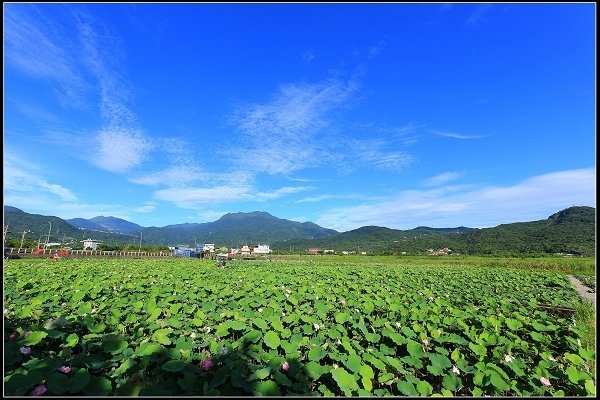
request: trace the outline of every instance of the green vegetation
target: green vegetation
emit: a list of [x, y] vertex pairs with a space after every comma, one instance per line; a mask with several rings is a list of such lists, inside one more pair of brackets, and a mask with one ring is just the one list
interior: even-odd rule
[[[374, 226], [368, 226], [342, 233], [320, 227], [312, 223], [302, 223], [280, 219], [263, 212], [227, 214], [215, 222], [202, 224], [185, 224], [146, 228], [142, 230], [144, 244], [176, 245], [193, 243], [195, 238], [201, 243], [214, 243], [218, 246], [234, 247], [254, 243], [268, 244], [276, 254], [306, 254], [308, 247], [319, 247], [323, 250], [332, 249], [339, 253], [343, 251], [381, 255], [386, 254], [403, 254], [414, 255], [425, 254], [431, 249], [451, 248], [453, 254], [503, 256], [545, 256], [560, 253], [565, 255], [595, 257], [595, 207], [572, 207], [554, 214], [545, 220], [500, 225], [493, 228], [475, 229], [462, 227], [454, 228], [434, 228], [420, 227], [409, 230], [399, 230]], [[77, 229], [59, 218], [28, 214], [13, 207], [5, 206], [5, 223], [10, 227], [9, 240], [18, 247], [22, 231], [31, 230], [27, 237], [36, 240], [41, 236], [45, 239], [49, 229], [48, 222], [52, 223], [52, 242], [71, 237], [75, 248], [86, 235], [102, 241], [109, 246], [137, 245], [140, 238], [138, 234], [119, 234]]]
[[[579, 321], [588, 320], [594, 311], [584, 307], [558, 264], [520, 266], [518, 260], [496, 263], [483, 257], [474, 260], [445, 258], [445, 262], [409, 262], [401, 257], [291, 257], [286, 260], [235, 261], [216, 269], [214, 262], [190, 259], [134, 260], [11, 260], [5, 264], [4, 280], [5, 394], [25, 396], [43, 384], [49, 395], [209, 395], [295, 395], [340, 396], [493, 395], [500, 396], [595, 395], [594, 361], [595, 351], [586, 340], [587, 331]], [[540, 303], [578, 309], [575, 318], [536, 307]]]
[[279, 247], [285, 251], [293, 246], [299, 253], [310, 247], [319, 247], [323, 249], [335, 249], [338, 253], [344, 251], [365, 251], [369, 254], [399, 254], [403, 252], [410, 254], [425, 254], [430, 249], [450, 248], [455, 253], [474, 255], [516, 256], [523, 255], [550, 255], [560, 253], [591, 257], [595, 255], [595, 207], [572, 207], [552, 215], [545, 220], [498, 225], [494, 228], [474, 229], [461, 228], [451, 229], [418, 228], [405, 231], [373, 226], [364, 227], [327, 238], [289, 240], [275, 243], [270, 246], [274, 249]]

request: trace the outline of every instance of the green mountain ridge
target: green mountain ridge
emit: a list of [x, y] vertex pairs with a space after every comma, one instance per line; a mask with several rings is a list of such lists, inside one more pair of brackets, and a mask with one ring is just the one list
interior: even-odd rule
[[[343, 251], [373, 254], [427, 254], [430, 249], [450, 248], [453, 253], [485, 255], [545, 254], [564, 253], [587, 256], [595, 256], [595, 207], [575, 206], [556, 212], [544, 220], [503, 224], [490, 228], [470, 228], [462, 226], [454, 228], [433, 228], [421, 226], [408, 230], [401, 230], [376, 226], [366, 226], [342, 233], [308, 222], [298, 222], [278, 218], [266, 212], [228, 213], [213, 222], [176, 224], [163, 227], [140, 227], [144, 244], [169, 245], [189, 245], [207, 243], [230, 247], [246, 244], [269, 244], [272, 250], [299, 253], [305, 253], [309, 247], [318, 247], [323, 250], [331, 249], [339, 253]], [[4, 224], [9, 226], [8, 237], [20, 242], [22, 232], [30, 230], [26, 238], [44, 242], [52, 222], [51, 242], [71, 238], [76, 243], [88, 237], [108, 243], [136, 245], [141, 237], [136, 232], [129, 234], [77, 228], [57, 217], [30, 214], [12, 206], [4, 206]]]

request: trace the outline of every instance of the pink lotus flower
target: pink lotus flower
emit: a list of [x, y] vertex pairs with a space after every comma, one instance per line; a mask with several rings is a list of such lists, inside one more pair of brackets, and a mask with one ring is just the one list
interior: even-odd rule
[[31, 348], [27, 347], [21, 347], [20, 349], [20, 353], [23, 355], [30, 355], [32, 352]]
[[551, 386], [551, 384], [549, 380], [550, 379], [548, 379], [544, 377], [540, 377], [540, 381], [543, 385], [547, 387]]
[[289, 367], [289, 365], [287, 361], [285, 361], [281, 366], [282, 370], [284, 371], [288, 371]]
[[47, 391], [47, 387], [45, 385], [41, 384], [39, 385], [38, 385], [29, 393], [33, 396], [39, 396], [43, 394]]
[[63, 365], [58, 368], [58, 371], [62, 373], [67, 374], [71, 371], [71, 367], [69, 366]]
[[213, 361], [211, 357], [209, 357], [200, 362], [200, 367], [205, 371], [206, 371], [210, 370], [213, 366]]

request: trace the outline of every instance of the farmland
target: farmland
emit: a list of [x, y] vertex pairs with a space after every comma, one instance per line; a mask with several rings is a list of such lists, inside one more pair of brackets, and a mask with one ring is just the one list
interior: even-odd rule
[[9, 260], [4, 267], [4, 389], [6, 395], [24, 395], [37, 391], [52, 395], [348, 395], [411, 395], [502, 396], [595, 395], [595, 350], [582, 342], [584, 328], [570, 316], [538, 305], [577, 307], [580, 301], [564, 273], [593, 274], [594, 260], [457, 258], [407, 260], [396, 257], [296, 257], [283, 260], [235, 261], [220, 269], [211, 261], [188, 259], [132, 260]]

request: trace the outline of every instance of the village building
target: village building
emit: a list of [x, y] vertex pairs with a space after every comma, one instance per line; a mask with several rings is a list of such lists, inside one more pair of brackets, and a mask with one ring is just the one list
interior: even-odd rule
[[240, 251], [240, 254], [243, 256], [249, 256], [251, 253], [250, 247], [247, 245], [243, 245]]
[[205, 243], [203, 247], [203, 251], [206, 252], [214, 253], [215, 251], [215, 244], [213, 243]]
[[99, 244], [103, 242], [101, 241], [100, 241], [92, 239], [87, 239], [80, 241], [83, 242], [83, 249], [86, 250], [97, 250], [98, 243]]
[[264, 245], [258, 244], [255, 248], [254, 246], [253, 253], [256, 254], [270, 254], [271, 252], [269, 245]]
[[321, 251], [321, 249], [317, 247], [312, 247], [307, 249], [309, 255], [310, 254], [315, 255], [320, 253]]

